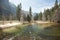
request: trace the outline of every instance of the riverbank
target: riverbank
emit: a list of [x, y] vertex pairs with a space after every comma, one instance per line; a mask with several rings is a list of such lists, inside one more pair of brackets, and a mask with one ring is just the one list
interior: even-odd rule
[[[55, 27], [57, 27], [58, 25], [57, 23], [41, 23], [39, 24], [39, 23], [28, 23], [28, 24], [24, 23], [22, 25], [11, 26], [10, 28], [4, 29], [2, 30], [3, 34], [5, 36], [5, 38], [9, 39], [15, 37], [15, 36], [18, 37], [18, 35], [17, 34], [21, 35], [19, 38], [21, 37], [23, 38], [25, 34], [28, 39], [28, 36], [27, 35], [30, 35], [30, 33], [29, 32], [31, 32], [31, 34], [38, 36], [39, 33], [41, 37], [41, 34], [40, 33], [44, 34], [42, 36], [45, 36], [46, 35], [47, 36], [47, 35], [53, 36], [54, 35], [55, 36], [56, 34], [55, 35], [53, 33], [55, 33], [57, 31], [57, 35], [60, 30], [57, 30], [55, 31], [56, 28]], [[53, 29], [52, 32], [53, 32], [52, 34], [47, 34], [47, 33], [50, 33], [51, 31], [52, 27]], [[52, 26], [54, 24], [54, 26]], [[48, 32], [46, 30], [48, 30]], [[56, 26], [55, 25], [56, 25]], [[54, 29], [55, 28], [55, 29]], [[17, 35], [17, 36], [16, 36]], [[22, 35], [23, 35], [23, 36]], [[58, 36], [58, 35], [57, 36]]]
[[18, 25], [13, 27], [7, 28], [2, 30], [4, 38], [2, 39], [7, 39], [7, 40], [13, 37], [17, 36], [17, 34], [21, 34], [21, 32], [26, 25], [27, 27], [27, 24], [23, 25]]

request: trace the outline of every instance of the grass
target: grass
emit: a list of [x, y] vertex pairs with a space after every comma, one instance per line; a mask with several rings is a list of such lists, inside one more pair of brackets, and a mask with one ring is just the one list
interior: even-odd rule
[[42, 28], [43, 29], [41, 33], [44, 35], [51, 36], [60, 36], [60, 24], [58, 23], [51, 23], [53, 24], [49, 24], [49, 27], [48, 24], [44, 24], [44, 25], [48, 25], [44, 27], [43, 25]]
[[18, 35], [16, 34], [21, 34], [21, 32], [26, 25], [27, 27], [27, 24], [23, 25], [20, 25], [13, 27], [5, 29], [3, 29], [3, 34], [5, 34], [5, 37], [11, 35], [11, 37], [14, 36]]
[[47, 23], [41, 23], [37, 25], [43, 27], [41, 28], [51, 27], [53, 24], [53, 26], [60, 25], [60, 23], [56, 23], [51, 22]]

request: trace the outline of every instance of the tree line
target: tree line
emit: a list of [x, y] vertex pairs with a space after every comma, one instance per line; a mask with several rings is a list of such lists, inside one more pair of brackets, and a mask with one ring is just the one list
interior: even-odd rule
[[[59, 5], [57, 0], [55, 2], [55, 4], [52, 8], [48, 9], [44, 9], [44, 12], [37, 13], [34, 17], [33, 19], [36, 20], [45, 20], [46, 21], [50, 20], [51, 21], [53, 17], [54, 13], [55, 15], [55, 10], [56, 10], [60, 8], [60, 3]], [[27, 16], [23, 15], [22, 12], [22, 7], [21, 3], [17, 6], [16, 11], [16, 16], [14, 18], [13, 15], [9, 15], [9, 17], [6, 17], [10, 20], [16, 20], [21, 21], [22, 18], [25, 22], [26, 21], [31, 22], [32, 20], [32, 15], [33, 17], [32, 12], [32, 8], [30, 6], [29, 10], [29, 14], [28, 12]], [[4, 21], [6, 19], [2, 14], [2, 20]]]
[[[59, 5], [57, 0], [55, 2], [55, 4], [52, 8], [48, 9], [44, 9], [44, 12], [43, 13], [41, 12], [35, 15], [34, 19], [37, 20], [43, 20], [43, 18], [45, 18], [45, 21], [50, 20], [51, 21], [53, 17], [54, 13], [55, 15], [55, 10], [59, 9], [60, 7], [60, 3]], [[45, 17], [43, 17], [43, 16], [44, 16]]]

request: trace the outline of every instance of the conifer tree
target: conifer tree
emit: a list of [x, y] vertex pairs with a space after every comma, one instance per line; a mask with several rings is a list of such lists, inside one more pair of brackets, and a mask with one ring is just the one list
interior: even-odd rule
[[55, 3], [54, 9], [56, 9], [54, 10], [58, 9], [59, 5], [58, 7], [58, 0], [56, 0]]
[[21, 3], [20, 3], [17, 8], [17, 12], [16, 17], [17, 15], [17, 20], [19, 20], [20, 22], [21, 12], [21, 7], [22, 9]]

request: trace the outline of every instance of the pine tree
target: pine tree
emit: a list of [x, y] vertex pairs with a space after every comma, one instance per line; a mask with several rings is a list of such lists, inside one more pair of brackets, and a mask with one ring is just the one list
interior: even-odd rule
[[34, 15], [34, 20], [38, 20], [39, 16], [37, 12], [35, 16]]
[[30, 21], [32, 20], [32, 11], [31, 6], [29, 10], [29, 15], [31, 20]]
[[42, 12], [40, 12], [39, 15], [39, 20], [42, 20]]
[[32, 20], [32, 11], [30, 6], [29, 10], [29, 14], [27, 16], [27, 21], [30, 23]]
[[29, 13], [30, 17], [32, 17], [32, 11], [30, 6]]
[[22, 9], [21, 3], [20, 3], [17, 8], [17, 13], [16, 17], [17, 15], [17, 20], [19, 20], [20, 22], [21, 12], [21, 7]]
[[56, 9], [54, 10], [58, 9], [59, 5], [58, 7], [58, 0], [56, 0], [55, 3], [54, 9]]
[[31, 18], [28, 14], [27, 16], [27, 20], [30, 24], [31, 20]]

